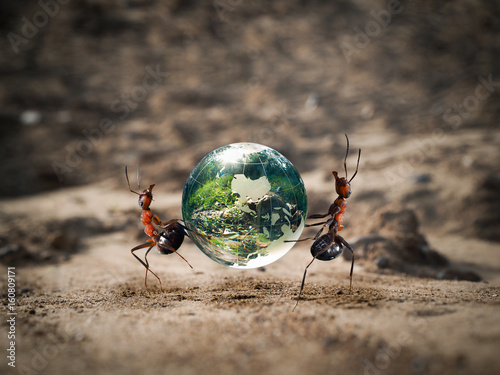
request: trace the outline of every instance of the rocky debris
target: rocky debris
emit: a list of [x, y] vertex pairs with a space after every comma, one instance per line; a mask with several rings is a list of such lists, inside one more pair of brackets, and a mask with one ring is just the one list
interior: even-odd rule
[[3, 229], [0, 238], [0, 262], [12, 266], [31, 264], [41, 264], [49, 262], [56, 262], [68, 259], [73, 254], [83, 249], [82, 238], [92, 235], [120, 229], [108, 226], [96, 219], [92, 218], [82, 218], [78, 217], [60, 221], [38, 222], [33, 219], [18, 217], [9, 221], [7, 227]]
[[[414, 211], [404, 208], [397, 209], [384, 207], [374, 213], [373, 217], [365, 226], [367, 234], [349, 242], [355, 251], [357, 261], [365, 262], [367, 270], [382, 272], [400, 272], [422, 277], [456, 280], [481, 281], [481, 277], [473, 272], [459, 267], [450, 263], [448, 259], [435, 250], [431, 248], [424, 235], [419, 232], [419, 223]], [[344, 251], [343, 255], [345, 259], [352, 260], [350, 251]]]
[[466, 227], [466, 232], [472, 236], [476, 236], [483, 239], [491, 241], [500, 241], [500, 231], [497, 229], [500, 222], [500, 178], [490, 175], [478, 181], [476, 188], [463, 202], [461, 210], [465, 217], [471, 218], [471, 222]]

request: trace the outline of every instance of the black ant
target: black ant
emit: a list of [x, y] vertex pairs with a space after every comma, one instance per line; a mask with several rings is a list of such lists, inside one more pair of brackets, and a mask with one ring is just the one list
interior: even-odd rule
[[[132, 254], [146, 269], [145, 280], [145, 285], [147, 289], [147, 279], [148, 271], [152, 273], [158, 280], [162, 289], [162, 284], [160, 279], [150, 268], [147, 256], [151, 249], [156, 245], [158, 250], [161, 254], [167, 254], [176, 253], [192, 268], [188, 261], [177, 252], [183, 242], [185, 236], [188, 236], [186, 227], [177, 219], [162, 222], [159, 217], [151, 212], [150, 208], [153, 198], [152, 190], [156, 184], [151, 185], [141, 193], [131, 190], [127, 170], [127, 166], [125, 166], [125, 173], [128, 186], [131, 192], [139, 195], [139, 206], [142, 208], [141, 221], [145, 227], [144, 232], [150, 237], [146, 243], [137, 246], [130, 250]], [[144, 261], [137, 256], [134, 252], [145, 247], [149, 247], [144, 256]], [[139, 167], [137, 173], [138, 187], [140, 191], [139, 176]], [[164, 230], [160, 232], [156, 229], [155, 225]]]
[[[306, 238], [295, 242], [303, 241], [313, 239], [314, 241], [311, 247], [311, 253], [313, 258], [305, 269], [297, 302], [294, 309], [298, 306], [304, 286], [308, 267], [312, 264], [315, 259], [323, 261], [330, 261], [340, 256], [346, 246], [352, 252], [352, 260], [350, 272], [350, 291], [352, 287], [352, 280], [354, 261], [354, 251], [347, 241], [337, 233], [344, 228], [343, 224], [343, 216], [345, 212], [347, 204], [346, 200], [351, 194], [351, 188], [350, 183], [358, 172], [361, 149], [359, 149], [356, 171], [348, 182], [347, 177], [347, 169], [346, 162], [349, 150], [349, 140], [346, 134], [347, 148], [344, 162], [344, 166], [346, 177], [339, 177], [336, 171], [331, 172], [335, 179], [335, 186], [338, 196], [330, 207], [326, 214], [318, 214], [310, 215], [307, 219], [316, 219], [330, 217], [327, 221], [306, 225], [308, 227], [323, 225], [314, 238]], [[329, 231], [325, 235], [320, 235], [327, 226]]]

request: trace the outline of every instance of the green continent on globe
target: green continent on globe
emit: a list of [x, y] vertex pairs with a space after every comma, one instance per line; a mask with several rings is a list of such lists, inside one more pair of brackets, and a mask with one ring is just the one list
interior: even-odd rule
[[196, 244], [209, 258], [223, 265], [239, 268], [251, 268], [260, 267], [271, 263], [283, 256], [294, 244], [286, 241], [298, 239], [304, 227], [307, 213], [307, 197], [303, 182], [295, 167], [283, 155], [268, 147], [251, 143], [238, 143], [225, 146], [211, 152], [193, 169], [185, 185], [182, 202], [183, 219], [190, 232], [190, 236]]

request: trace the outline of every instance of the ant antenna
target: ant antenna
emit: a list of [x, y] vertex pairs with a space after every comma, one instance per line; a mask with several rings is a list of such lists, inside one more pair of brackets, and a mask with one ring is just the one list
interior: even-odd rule
[[[141, 195], [141, 193], [134, 191], [131, 189], [129, 180], [127, 166], [125, 166], [125, 173], [127, 182], [130, 192], [134, 193], [138, 195]], [[137, 178], [138, 188], [140, 192], [140, 173], [139, 175], [140, 167], [140, 163], [137, 170]]]
[[140, 163], [138, 164], [137, 173], [137, 178], [138, 188], [140, 192], [140, 177], [139, 173], [140, 167]]
[[345, 134], [345, 135], [347, 142], [347, 146], [346, 153], [344, 161], [344, 166], [346, 178], [347, 180], [347, 167], [346, 162], [349, 150], [349, 140], [347, 134]]
[[361, 149], [359, 149], [358, 155], [357, 166], [355, 172], [349, 181], [349, 184], [356, 175], [358, 171], [359, 166], [359, 162], [361, 153]]
[[130, 192], [134, 193], [138, 195], [142, 195], [141, 194], [137, 192], [132, 190], [130, 186], [130, 184], [127, 170], [127, 166], [125, 166], [125, 173], [127, 182]]

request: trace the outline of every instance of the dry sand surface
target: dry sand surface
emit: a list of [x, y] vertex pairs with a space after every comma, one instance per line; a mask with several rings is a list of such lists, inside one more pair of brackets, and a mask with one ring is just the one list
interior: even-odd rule
[[[385, 24], [371, 29], [388, 2], [221, 1], [83, 1], [62, 3], [39, 31], [15, 48], [7, 37], [0, 42], [0, 244], [2, 312], [0, 373], [9, 374], [500, 374], [500, 165], [500, 46], [500, 9], [496, 2], [404, 2]], [[231, 142], [259, 142], [280, 151], [299, 169], [307, 189], [310, 214], [325, 212], [335, 198], [331, 170], [343, 170], [346, 132], [352, 149], [347, 161], [350, 173], [354, 171], [357, 148], [363, 149], [359, 172], [353, 181], [343, 236], [356, 248], [353, 287], [349, 289], [349, 259], [312, 263], [299, 307], [294, 308], [305, 266], [310, 262], [309, 242], [297, 244], [284, 258], [262, 269], [244, 271], [222, 267], [204, 256], [188, 238], [179, 251], [193, 266], [192, 270], [176, 255], [149, 254], [149, 262], [163, 282], [163, 290], [152, 276], [144, 286], [144, 269], [128, 251], [145, 240], [136, 196], [128, 192], [123, 169], [141, 167], [142, 185], [156, 184], [152, 210], [164, 220], [181, 217], [182, 188], [192, 168], [209, 151]], [[41, 5], [21, 1], [0, 7], [2, 35], [23, 33], [23, 17], [31, 21]], [[15, 302], [9, 306], [8, 266], [15, 274]], [[364, 45], [356, 32], [367, 28], [372, 35]], [[16, 368], [7, 356], [13, 340]], [[356, 51], [345, 56], [348, 43]], [[107, 131], [99, 126], [108, 118]], [[316, 233], [308, 227], [303, 236]]]

